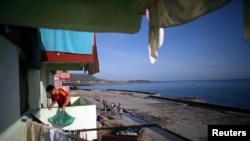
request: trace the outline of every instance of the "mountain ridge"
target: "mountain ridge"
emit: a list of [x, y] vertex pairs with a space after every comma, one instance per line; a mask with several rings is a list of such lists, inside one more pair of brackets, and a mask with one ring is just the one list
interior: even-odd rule
[[130, 83], [128, 84], [135, 83], [148, 83], [151, 81], [147, 80], [135, 80], [121, 81], [117, 81], [109, 80], [98, 78], [92, 75], [84, 74], [78, 74], [70, 73], [70, 81], [64, 81], [63, 84], [66, 85], [74, 86], [75, 85], [101, 85], [118, 84], [125, 84]]

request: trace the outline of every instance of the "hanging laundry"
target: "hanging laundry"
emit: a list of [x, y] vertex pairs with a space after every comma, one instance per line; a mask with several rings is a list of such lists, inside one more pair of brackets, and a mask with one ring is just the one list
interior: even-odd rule
[[[158, 55], [157, 50], [163, 45], [164, 39], [164, 29], [154, 25], [151, 25], [152, 20], [150, 18], [150, 14], [148, 9], [146, 12], [146, 16], [149, 21], [149, 35], [148, 40], [149, 38], [148, 45], [149, 55], [150, 61], [152, 64], [155, 63], [158, 58]], [[152, 12], [152, 9], [151, 10]]]
[[[61, 129], [55, 128], [45, 125], [32, 121], [25, 121], [24, 126], [24, 140], [29, 141], [73, 141], [70, 137], [66, 136], [69, 135], [62, 130]], [[79, 137], [78, 139], [80, 139]]]
[[[148, 46], [150, 58], [150, 62], [153, 63], [157, 60], [158, 57], [157, 50], [162, 46], [164, 38], [164, 33], [163, 28], [166, 28], [171, 26], [180, 25], [186, 23], [195, 19], [199, 17], [215, 10], [223, 6], [229, 2], [231, 0], [218, 0], [214, 1], [208, 0], [187, 0], [189, 1], [181, 0], [156, 0], [148, 7], [148, 11], [146, 11], [146, 17], [148, 18], [149, 22], [149, 44]], [[247, 36], [247, 31], [245, 31], [245, 36]]]

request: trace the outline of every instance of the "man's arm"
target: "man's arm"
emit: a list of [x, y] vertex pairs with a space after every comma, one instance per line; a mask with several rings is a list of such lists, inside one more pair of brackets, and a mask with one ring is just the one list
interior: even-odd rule
[[53, 107], [56, 102], [54, 101], [52, 101], [52, 102], [49, 106], [48, 108], [49, 110]]

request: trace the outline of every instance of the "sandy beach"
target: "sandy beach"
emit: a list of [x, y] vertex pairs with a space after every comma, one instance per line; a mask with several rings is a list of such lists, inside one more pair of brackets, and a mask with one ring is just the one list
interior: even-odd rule
[[[107, 91], [105, 92], [97, 90], [71, 90], [71, 96], [80, 96], [88, 102], [96, 105], [98, 109], [102, 109], [103, 106], [100, 100], [103, 99], [110, 104], [113, 102], [115, 102], [117, 106], [120, 102], [125, 111], [129, 112], [132, 115], [143, 119], [149, 123], [155, 123], [164, 130], [169, 131], [188, 140], [199, 141], [207, 141], [207, 131], [208, 125], [214, 124], [217, 125], [244, 125], [250, 123], [250, 114], [237, 112], [237, 111], [220, 110], [203, 108], [193, 107], [186, 104], [164, 100], [149, 98], [147, 94], [133, 92], [115, 91]], [[170, 140], [165, 137], [161, 135], [156, 132], [146, 128], [147, 137], [146, 138], [147, 141], [158, 140]], [[140, 124], [127, 117], [124, 117], [123, 120], [115, 120], [123, 125], [131, 125]]]

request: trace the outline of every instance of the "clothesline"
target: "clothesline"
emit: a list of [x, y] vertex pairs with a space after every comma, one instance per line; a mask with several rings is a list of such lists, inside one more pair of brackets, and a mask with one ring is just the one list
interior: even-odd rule
[[[87, 140], [74, 135], [67, 134], [66, 132], [58, 128], [52, 127], [45, 124], [41, 122], [42, 123], [35, 121], [31, 121], [27, 119], [22, 119], [22, 121], [30, 125], [25, 125], [28, 126], [25, 130], [25, 138], [29, 140], [29, 139], [33, 139], [38, 140], [41, 138], [41, 135], [45, 136], [45, 134], [44, 132], [43, 134], [41, 129], [54, 130], [54, 132], [56, 131], [59, 135], [63, 136], [61, 135], [65, 136], [61, 138], [69, 138], [75, 141], [87, 141]], [[34, 133], [29, 133], [32, 135], [28, 135], [29, 132], [33, 132]], [[35, 127], [31, 127], [32, 124]], [[27, 129], [29, 128], [33, 130], [31, 130]], [[46, 137], [43, 138], [46, 139]], [[35, 133], [37, 134], [32, 134]], [[38, 129], [35, 129], [36, 128]], [[36, 130], [38, 131], [35, 131]], [[38, 134], [40, 135], [37, 135]], [[58, 136], [57, 137], [58, 139]]]
[[31, 113], [30, 114], [31, 118], [32, 116], [32, 120], [36, 122], [41, 124], [46, 125], [46, 124], [41, 121], [41, 120]]
[[[47, 130], [51, 130], [51, 129], [55, 131], [61, 133], [59, 134], [65, 137], [69, 138], [73, 140], [80, 141], [85, 141], [87, 138], [87, 134], [85, 134], [89, 131], [104, 130], [112, 130], [132, 128], [152, 127], [156, 127], [160, 126], [156, 124], [151, 124], [133, 125], [126, 126], [110, 127], [93, 128], [85, 129], [69, 130], [65, 130], [49, 126], [50, 125], [46, 124], [43, 122], [38, 118], [35, 115], [31, 114], [29, 115], [32, 117], [32, 121], [29, 121], [26, 119], [21, 120], [24, 122], [28, 122], [30, 123], [25, 125], [27, 129], [27, 126], [31, 126], [30, 124], [33, 124], [34, 127], [38, 127], [39, 129], [43, 128]], [[31, 132], [33, 131], [28, 131]], [[41, 134], [43, 134], [42, 132]], [[27, 135], [26, 136], [27, 138]]]
[[[84, 129], [78, 130], [76, 131], [87, 131], [102, 130], [111, 130], [116, 129], [131, 128], [146, 127], [158, 127], [158, 125], [156, 124], [145, 124], [141, 125], [135, 125], [123, 126], [113, 127], [109, 127], [95, 128]], [[67, 132], [70, 130], [65, 130], [63, 131]]]
[[[146, 127], [156, 127], [159, 125], [155, 124], [143, 124], [141, 125], [131, 125], [127, 126], [111, 127], [107, 127], [97, 128], [81, 129], [76, 130], [79, 131], [87, 131], [102, 130], [111, 130], [116, 129], [127, 128], [131, 128]], [[29, 114], [32, 116], [33, 120], [44, 125], [46, 125], [46, 124], [42, 122], [42, 121], [32, 114]], [[62, 130], [66, 132], [72, 131], [70, 130]]]

